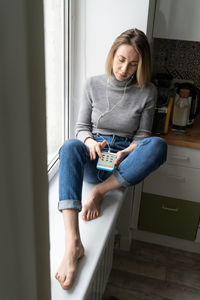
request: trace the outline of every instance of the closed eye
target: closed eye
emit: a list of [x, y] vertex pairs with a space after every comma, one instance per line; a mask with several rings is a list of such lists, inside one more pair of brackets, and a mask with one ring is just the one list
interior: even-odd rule
[[[129, 63], [129, 66], [134, 67], [135, 67], [139, 64], [138, 63], [137, 61], [133, 61]], [[118, 56], [118, 58], [119, 62], [123, 63], [123, 62], [127, 61], [125, 60], [127, 59], [122, 56]]]
[[137, 66], [138, 63], [137, 62], [134, 62], [130, 63], [130, 66]]
[[118, 59], [120, 62], [124, 62], [126, 60], [124, 58], [120, 57], [118, 57]]

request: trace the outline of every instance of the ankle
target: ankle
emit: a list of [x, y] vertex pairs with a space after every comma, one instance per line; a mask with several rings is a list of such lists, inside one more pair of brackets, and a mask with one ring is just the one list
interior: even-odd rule
[[93, 191], [94, 193], [103, 197], [105, 193], [104, 192], [102, 188], [102, 184], [100, 184], [102, 183], [98, 184], [95, 186]]
[[71, 233], [67, 234], [66, 232], [65, 237], [65, 241], [68, 243], [72, 243], [76, 245], [76, 244], [80, 244], [81, 242], [80, 235], [76, 233], [75, 234]]

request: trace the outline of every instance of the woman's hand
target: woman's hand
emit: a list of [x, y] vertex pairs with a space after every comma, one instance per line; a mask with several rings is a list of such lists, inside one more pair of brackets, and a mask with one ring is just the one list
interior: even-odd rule
[[91, 138], [87, 138], [84, 143], [85, 143], [85, 144], [89, 149], [90, 156], [90, 160], [95, 160], [96, 158], [96, 152], [100, 158], [103, 159], [102, 153], [101, 152], [102, 150], [105, 146], [107, 142], [106, 141], [105, 139], [103, 142], [98, 142]]
[[118, 151], [116, 154], [115, 165], [116, 169], [127, 155], [128, 156], [137, 146], [137, 144], [131, 144], [130, 146], [121, 151]]

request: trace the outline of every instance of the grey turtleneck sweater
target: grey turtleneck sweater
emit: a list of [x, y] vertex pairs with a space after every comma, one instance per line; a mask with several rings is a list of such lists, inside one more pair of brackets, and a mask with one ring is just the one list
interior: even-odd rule
[[134, 85], [135, 79], [127, 79], [123, 81], [118, 81], [113, 74], [108, 80], [107, 75], [100, 75], [98, 76], [94, 76], [88, 79], [85, 86], [83, 97], [81, 103], [78, 119], [76, 126], [76, 137], [84, 142], [86, 138], [90, 137], [93, 138], [92, 133], [98, 133], [104, 135], [114, 135], [131, 138], [133, 143], [137, 143], [141, 140], [151, 135], [151, 131], [157, 94], [156, 87], [150, 82], [146, 87], [142, 89]]

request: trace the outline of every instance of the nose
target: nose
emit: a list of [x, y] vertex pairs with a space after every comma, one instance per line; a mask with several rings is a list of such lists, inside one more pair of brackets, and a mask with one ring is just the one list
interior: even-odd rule
[[123, 73], [126, 73], [128, 68], [128, 63], [124, 63], [123, 65], [122, 63], [121, 69]]

